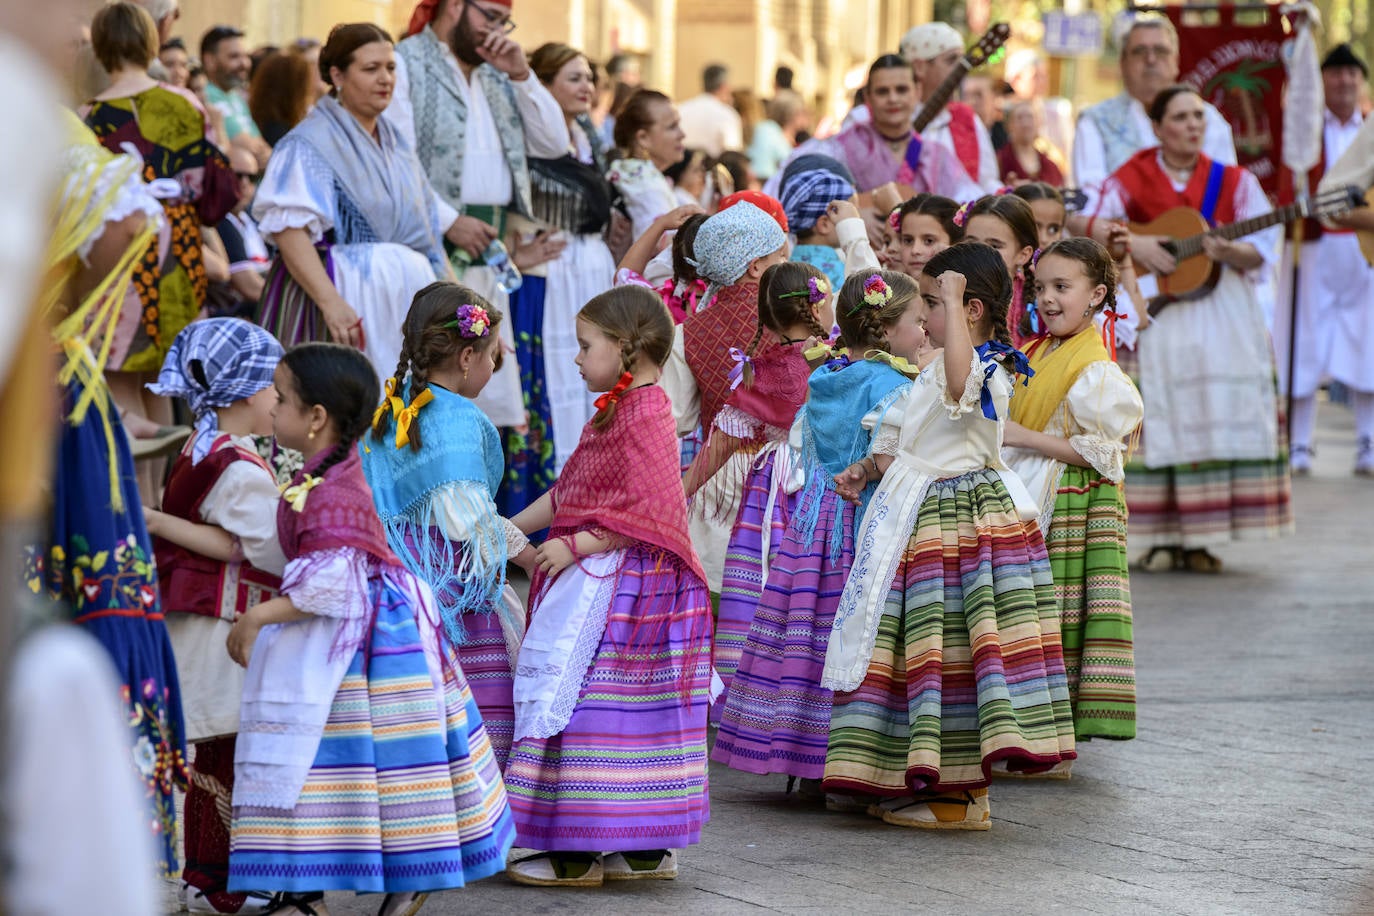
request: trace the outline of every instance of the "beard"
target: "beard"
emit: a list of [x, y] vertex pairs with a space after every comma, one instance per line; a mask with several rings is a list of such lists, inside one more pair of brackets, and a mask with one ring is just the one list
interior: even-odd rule
[[458, 60], [466, 65], [476, 67], [485, 62], [483, 58], [477, 53], [477, 43], [467, 23], [467, 18], [465, 14], [454, 27], [449, 34], [448, 41], [450, 48]]

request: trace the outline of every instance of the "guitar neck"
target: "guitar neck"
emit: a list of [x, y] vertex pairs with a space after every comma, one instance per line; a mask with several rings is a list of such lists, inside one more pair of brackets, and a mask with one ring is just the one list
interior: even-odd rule
[[917, 134], [922, 133], [929, 124], [942, 111], [965, 76], [973, 66], [965, 54], [928, 99], [924, 101], [913, 122], [913, 129]]
[[1305, 202], [1296, 202], [1260, 216], [1233, 223], [1202, 233], [1175, 241], [1173, 246], [1176, 258], [1183, 260], [1202, 253], [1202, 240], [1208, 236], [1231, 240], [1242, 237], [1278, 224], [1284, 224], [1309, 215], [1310, 209]]

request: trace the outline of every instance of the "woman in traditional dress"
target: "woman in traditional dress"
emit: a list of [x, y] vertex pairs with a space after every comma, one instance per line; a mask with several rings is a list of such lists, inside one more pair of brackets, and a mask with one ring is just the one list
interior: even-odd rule
[[380, 116], [389, 104], [395, 83], [393, 42], [385, 31], [367, 22], [335, 26], [320, 56], [320, 72], [333, 88], [275, 148], [253, 204], [254, 219], [279, 250], [259, 306], [258, 321], [287, 346], [305, 341], [332, 340], [362, 349], [382, 377], [391, 374], [401, 348], [401, 328], [414, 294], [438, 278], [452, 278], [441, 240], [454, 226], [458, 214], [434, 193], [417, 158], [392, 125]]
[[[1136, 543], [1148, 545], [1144, 568], [1219, 572], [1222, 563], [1209, 549], [1237, 540], [1276, 537], [1292, 531], [1291, 482], [1279, 430], [1274, 357], [1255, 282], [1265, 264], [1277, 254], [1279, 226], [1243, 240], [1204, 239], [1204, 252], [1222, 267], [1217, 288], [1202, 298], [1171, 304], [1146, 325], [1137, 342], [1138, 382], [1145, 407], [1140, 458], [1128, 468], [1128, 502]], [[1191, 207], [1216, 226], [1260, 216], [1271, 208], [1256, 178], [1246, 170], [1213, 162], [1201, 153], [1206, 105], [1192, 88], [1179, 85], [1161, 91], [1149, 111], [1160, 146], [1138, 152], [1109, 177], [1089, 232], [1106, 245], [1115, 218], [1145, 223], [1176, 207]], [[1159, 238], [1130, 234], [1131, 251], [1158, 267], [1160, 257]], [[1173, 270], [1173, 257], [1162, 253], [1164, 272]]]
[[[586, 56], [565, 44], [547, 43], [530, 56], [530, 67], [556, 100], [566, 117], [572, 144], [561, 159], [530, 159], [533, 215], [546, 235], [565, 241], [560, 255], [526, 277], [513, 313], [516, 348], [529, 419], [526, 430], [507, 430], [506, 450], [509, 457], [502, 493], [502, 511], [514, 514], [548, 490], [575, 447], [582, 429], [596, 410], [574, 364], [578, 349], [574, 326], [575, 314], [588, 300], [611, 287], [616, 267], [605, 237], [611, 221], [612, 188], [604, 176], [605, 162], [599, 137], [587, 115], [596, 93], [591, 68]], [[527, 290], [542, 286], [541, 296], [530, 296]]]
[[133, 274], [122, 305], [111, 317], [96, 345], [104, 349], [111, 393], [122, 411], [127, 413], [131, 432], [141, 437], [154, 435], [157, 425], [171, 423], [171, 402], [144, 389], [144, 383], [153, 381], [175, 336], [198, 315], [205, 301], [207, 282], [202, 256], [201, 225], [217, 225], [236, 203], [239, 195], [237, 178], [224, 155], [207, 139], [208, 120], [184, 92], [153, 81], [146, 70], [158, 54], [157, 27], [145, 9], [123, 1], [102, 8], [92, 22], [92, 48], [111, 78], [110, 85], [82, 110], [84, 120], [106, 148], [118, 154], [130, 143], [143, 158], [142, 173], [162, 202], [171, 237], [152, 239]]
[[[177, 873], [175, 789], [186, 784], [182, 714], [175, 664], [160, 605], [155, 571], [124, 427], [103, 377], [99, 346], [124, 305], [125, 290], [163, 219], [163, 209], [141, 179], [142, 163], [133, 155], [112, 156], [72, 114], [62, 111], [68, 136], [62, 171], [66, 179], [55, 227], [51, 274], [70, 281], [52, 285], [61, 319], [54, 333], [66, 359], [57, 381], [63, 388], [63, 422], [57, 451], [48, 544], [30, 552], [26, 581], [30, 589], [66, 603], [78, 624], [104, 645], [120, 678], [132, 758], [147, 803], [146, 820], [157, 839], [161, 869], [168, 875]], [[32, 341], [35, 352], [48, 352], [38, 341]]]
[[664, 171], [681, 160], [685, 149], [684, 136], [677, 109], [666, 95], [652, 90], [641, 90], [634, 93], [615, 115], [614, 141], [624, 156], [610, 167], [608, 177], [619, 191], [632, 224], [632, 237], [638, 240], [657, 220], [680, 204]]

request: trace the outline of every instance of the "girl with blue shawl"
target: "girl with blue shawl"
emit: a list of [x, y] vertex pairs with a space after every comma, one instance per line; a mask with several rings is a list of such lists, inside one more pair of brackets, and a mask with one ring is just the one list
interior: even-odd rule
[[505, 578], [508, 559], [531, 569], [534, 551], [525, 535], [497, 512], [494, 499], [505, 468], [498, 430], [473, 402], [500, 363], [497, 328], [503, 316], [467, 286], [437, 281], [416, 294], [403, 326], [401, 354], [363, 450], [363, 467], [390, 545], [408, 569], [431, 586], [442, 615], [445, 633], [457, 650], [500, 765], [504, 770], [514, 731], [513, 664], [524, 629], [524, 608]]
[[856, 462], [887, 464], [896, 452], [904, 403], [925, 337], [919, 322], [922, 307], [917, 284], [902, 273], [886, 271], [852, 275], [839, 292], [835, 314], [843, 335], [827, 361], [808, 377], [809, 397], [791, 430], [792, 446], [800, 451], [805, 482], [773, 563], [726, 700], [712, 759], [739, 771], [759, 774], [782, 773], [817, 785], [824, 772], [833, 694], [819, 685], [832, 624], [853, 558], [856, 524], [863, 511], [837, 495], [834, 478]]

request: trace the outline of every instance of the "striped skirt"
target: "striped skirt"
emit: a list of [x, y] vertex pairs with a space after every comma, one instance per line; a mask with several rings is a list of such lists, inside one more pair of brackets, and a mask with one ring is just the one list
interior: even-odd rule
[[1068, 466], [1061, 476], [1046, 544], [1054, 577], [1055, 591], [1060, 607], [1064, 659], [1077, 739], [1096, 737], [1126, 739], [1136, 736], [1136, 707], [1130, 583], [1126, 550], [1126, 508], [1121, 489], [1092, 469]]
[[[723, 710], [711, 759], [740, 771], [758, 774], [781, 773], [800, 778], [819, 779], [823, 775], [830, 727], [832, 692], [819, 686], [832, 626], [853, 557], [854, 507], [827, 487], [820, 494], [819, 516], [813, 532], [799, 532], [795, 524], [789, 525], [776, 555]], [[837, 525], [842, 528], [843, 546], [837, 563], [830, 559], [829, 548], [831, 534]]]
[[[713, 664], [726, 689], [711, 708], [711, 722], [718, 723], [746, 642], [767, 574], [765, 560], [771, 561], [784, 537], [796, 496], [781, 492], [782, 480], [775, 480], [774, 468], [777, 451], [773, 449], [764, 453], [751, 469], [745, 483], [742, 501], [726, 550], [714, 637]], [[765, 528], [769, 555], [764, 557]]]
[[925, 498], [886, 599], [868, 672], [856, 691], [835, 694], [824, 780], [825, 790], [896, 797], [927, 789], [969, 789], [989, 785], [991, 763], [1005, 759], [1015, 770], [1042, 771], [1076, 755], [1051, 567], [1036, 523], [1022, 521], [997, 472], [982, 470], [934, 482]]
[[[1294, 521], [1291, 497], [1291, 478], [1284, 422], [1279, 423], [1279, 454], [1272, 459], [1200, 462], [1148, 469], [1140, 459], [1128, 462], [1126, 491], [1134, 546], [1198, 549], [1222, 546], [1233, 541], [1276, 538], [1293, 532]], [[1119, 364], [1139, 387], [1138, 362], [1133, 351], [1121, 349]], [[1142, 456], [1149, 425], [1141, 426], [1134, 454]]]
[[464, 642], [455, 647], [465, 677], [478, 709], [498, 767], [504, 770], [512, 743], [515, 716], [512, 695], [512, 667], [507, 640], [497, 612], [465, 614], [463, 619], [466, 632]]
[[[431, 671], [411, 606], [384, 598], [379, 604], [369, 647], [356, 653], [334, 699], [319, 748], [296, 806], [290, 810], [234, 806], [229, 890], [298, 891], [347, 890], [370, 893], [438, 890], [460, 886], [502, 871], [515, 832], [499, 770], [474, 699], [455, 657], [448, 652], [442, 672]], [[435, 675], [441, 675], [445, 719], [436, 706]]]
[[606, 852], [685, 847], [696, 843], [708, 818], [706, 726], [710, 670], [710, 602], [705, 586], [696, 577], [640, 548], [629, 549], [618, 575], [607, 622], [572, 715], [562, 732], [549, 738], [526, 737], [515, 744], [505, 774], [520, 846], [544, 850]]

